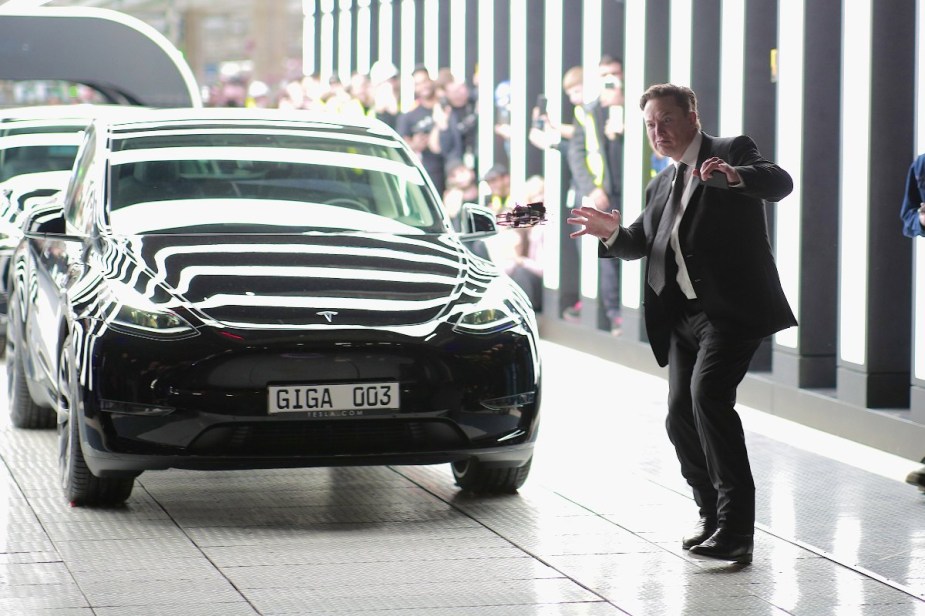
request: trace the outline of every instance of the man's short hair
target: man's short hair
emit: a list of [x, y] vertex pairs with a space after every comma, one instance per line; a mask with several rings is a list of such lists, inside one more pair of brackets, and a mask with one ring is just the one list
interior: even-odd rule
[[657, 98], [669, 97], [674, 99], [685, 114], [692, 112], [697, 113], [697, 125], [699, 129], [699, 116], [696, 95], [693, 90], [687, 87], [666, 83], [664, 84], [656, 84], [649, 87], [640, 98], [640, 109], [643, 110], [648, 101]]
[[567, 91], [579, 85], [583, 85], [583, 68], [580, 66], [575, 66], [570, 68], [564, 73], [563, 80], [563, 90]]

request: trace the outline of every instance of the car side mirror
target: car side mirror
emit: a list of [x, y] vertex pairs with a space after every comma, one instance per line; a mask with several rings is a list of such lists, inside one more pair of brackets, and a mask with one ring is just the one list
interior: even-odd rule
[[53, 198], [45, 202], [35, 205], [28, 213], [23, 225], [23, 231], [28, 236], [37, 237], [51, 234], [64, 235], [66, 230], [63, 202], [58, 198]]
[[479, 239], [495, 235], [498, 231], [495, 214], [487, 207], [472, 203], [464, 203], [460, 212], [461, 234], [462, 241], [467, 241]]

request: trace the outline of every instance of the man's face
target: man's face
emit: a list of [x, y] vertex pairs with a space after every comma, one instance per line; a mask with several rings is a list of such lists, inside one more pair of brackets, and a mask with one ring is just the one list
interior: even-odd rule
[[469, 95], [468, 86], [462, 82], [453, 82], [448, 84], [445, 89], [447, 99], [450, 105], [456, 108], [461, 108], [465, 106], [469, 99]]
[[578, 84], [566, 90], [566, 93], [571, 104], [575, 106], [581, 105], [584, 103], [583, 94], [583, 84]]
[[696, 113], [692, 111], [686, 114], [674, 98], [669, 96], [650, 99], [646, 104], [643, 110], [643, 115], [650, 144], [654, 150], [677, 161], [681, 158], [684, 152], [698, 131], [696, 123]]

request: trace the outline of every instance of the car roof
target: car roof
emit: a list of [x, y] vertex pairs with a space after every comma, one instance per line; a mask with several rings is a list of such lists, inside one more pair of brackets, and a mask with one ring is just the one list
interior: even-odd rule
[[271, 128], [277, 123], [290, 127], [316, 128], [353, 133], [370, 133], [380, 136], [398, 137], [390, 127], [379, 120], [356, 116], [347, 116], [315, 111], [250, 108], [207, 107], [203, 108], [159, 108], [124, 116], [112, 115], [99, 117], [94, 121], [99, 126], [104, 126], [111, 132], [155, 131], [170, 128], [194, 128], [198, 126], [213, 128], [217, 125], [239, 126], [251, 129], [260, 126]]
[[87, 125], [95, 118], [103, 116], [124, 117], [137, 113], [148, 108], [128, 105], [102, 105], [79, 104], [75, 105], [37, 105], [22, 107], [14, 107], [0, 108], [0, 130], [7, 130], [13, 127], [37, 126], [74, 126]]

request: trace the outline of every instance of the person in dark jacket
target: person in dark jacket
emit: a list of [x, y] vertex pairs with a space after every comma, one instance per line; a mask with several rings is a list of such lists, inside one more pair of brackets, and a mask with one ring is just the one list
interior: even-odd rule
[[701, 132], [695, 93], [685, 86], [662, 84], [649, 87], [640, 101], [651, 147], [677, 162], [651, 180], [646, 190], [646, 209], [628, 228], [621, 225], [620, 211], [585, 207], [574, 209], [569, 222], [582, 226], [574, 235], [590, 234], [601, 239], [599, 256], [635, 260], [646, 256], [645, 319], [650, 345], [660, 366], [668, 365], [669, 394], [666, 427], [701, 515], [694, 531], [682, 539], [682, 547], [699, 556], [747, 563], [752, 561], [756, 495], [741, 421], [735, 409], [736, 392], [763, 337], [797, 324], [781, 286], [768, 235], [764, 202], [781, 200], [793, 190], [792, 178], [784, 169], [762, 157], [750, 137], [716, 138]]

